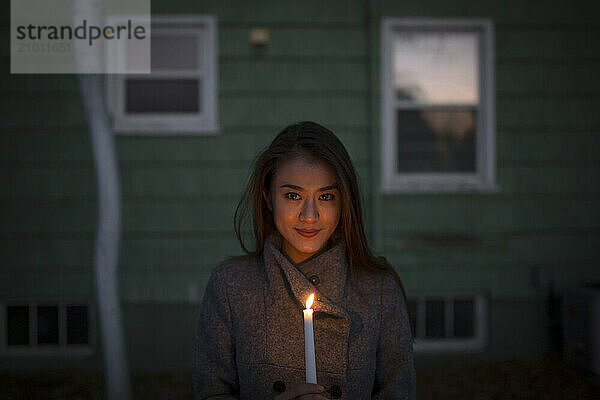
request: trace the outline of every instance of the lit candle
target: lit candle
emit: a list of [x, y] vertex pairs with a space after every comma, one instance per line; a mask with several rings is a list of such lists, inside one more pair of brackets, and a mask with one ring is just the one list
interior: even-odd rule
[[313, 321], [313, 311], [312, 306], [314, 298], [314, 293], [309, 296], [306, 302], [306, 309], [303, 310], [304, 316], [305, 347], [305, 349], [306, 382], [317, 384], [316, 371], [315, 351], [314, 344]]

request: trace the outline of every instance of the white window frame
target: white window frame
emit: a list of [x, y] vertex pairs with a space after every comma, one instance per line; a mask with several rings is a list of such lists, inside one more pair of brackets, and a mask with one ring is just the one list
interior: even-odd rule
[[[152, 72], [148, 77], [172, 77], [183, 78], [187, 76], [195, 78], [200, 77], [202, 83], [199, 87], [199, 101], [203, 112], [190, 115], [179, 113], [143, 113], [143, 115], [128, 115], [125, 111], [125, 82], [127, 78], [144, 78], [144, 75], [109, 74], [107, 80], [107, 90], [108, 108], [111, 114], [113, 131], [118, 134], [133, 135], [176, 135], [180, 134], [197, 135], [214, 135], [218, 133], [217, 112], [217, 17], [206, 15], [162, 15], [152, 17], [152, 31], [164, 34], [178, 34], [184, 32], [201, 32], [200, 46], [203, 48], [198, 52], [200, 71], [172, 71], [164, 70]], [[173, 32], [169, 33], [170, 28]]]
[[[0, 357], [39, 355], [45, 356], [78, 355], [85, 356], [94, 354], [94, 350], [96, 341], [95, 318], [94, 310], [89, 301], [82, 299], [13, 299], [0, 301]], [[14, 345], [8, 346], [6, 334], [8, 324], [6, 311], [8, 306], [29, 306], [29, 345]], [[59, 344], [37, 344], [37, 306], [58, 306], [58, 324]], [[67, 344], [67, 307], [83, 305], [87, 307], [88, 323], [88, 344]]]
[[[496, 128], [495, 115], [495, 87], [493, 23], [488, 19], [427, 19], [383, 18], [381, 28], [381, 85], [382, 139], [381, 143], [382, 165], [382, 193], [425, 193], [448, 192], [497, 192], [496, 179], [495, 132]], [[436, 172], [400, 173], [396, 171], [397, 149], [396, 109], [400, 107], [400, 101], [395, 99], [393, 81], [393, 32], [398, 29], [420, 31], [480, 31], [479, 52], [479, 104], [477, 108], [476, 155], [476, 173], [442, 173]], [[411, 106], [418, 109], [427, 109], [428, 105], [420, 104]], [[411, 105], [405, 104], [401, 108], [409, 109]], [[435, 105], [430, 107], [441, 108]]]
[[[440, 294], [431, 293], [427, 294], [421, 294], [412, 296], [408, 296], [408, 301], [412, 301], [416, 302], [416, 319], [414, 349], [415, 352], [424, 353], [447, 352], [479, 352], [484, 351], [488, 343], [488, 335], [489, 307], [487, 297], [480, 293]], [[445, 319], [444, 324], [446, 335], [453, 331], [454, 314], [453, 311], [453, 302], [456, 300], [473, 300], [474, 308], [473, 322], [474, 336], [470, 338], [426, 338], [426, 308], [425, 310], [426, 301], [439, 300], [444, 301], [445, 305], [444, 315]]]

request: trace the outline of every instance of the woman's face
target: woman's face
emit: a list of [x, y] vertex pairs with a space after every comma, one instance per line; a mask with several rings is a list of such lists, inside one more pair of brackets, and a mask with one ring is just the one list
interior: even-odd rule
[[282, 250], [296, 263], [303, 261], [323, 248], [336, 228], [340, 217], [341, 207], [341, 200], [334, 173], [330, 166], [320, 161], [309, 162], [302, 158], [294, 158], [283, 163], [278, 170], [274, 177], [269, 195], [272, 201], [274, 220], [276, 227], [283, 237]]

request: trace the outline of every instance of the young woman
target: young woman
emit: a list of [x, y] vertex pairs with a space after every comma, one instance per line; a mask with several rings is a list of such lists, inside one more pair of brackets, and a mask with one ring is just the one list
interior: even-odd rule
[[[359, 188], [355, 171], [345, 147], [331, 131], [313, 122], [303, 122], [287, 126], [256, 159], [253, 172], [235, 214], [235, 230], [242, 247], [248, 255], [229, 258], [214, 269], [207, 285], [199, 315], [194, 351], [193, 380], [196, 399], [377, 399], [415, 399], [416, 384], [412, 347], [412, 338], [403, 288], [396, 272], [383, 257], [375, 257], [368, 246], [363, 227]], [[314, 314], [314, 336], [318, 385], [305, 383], [303, 308], [310, 293], [315, 293]], [[253, 247], [247, 246], [244, 237], [244, 222], [250, 217]]]

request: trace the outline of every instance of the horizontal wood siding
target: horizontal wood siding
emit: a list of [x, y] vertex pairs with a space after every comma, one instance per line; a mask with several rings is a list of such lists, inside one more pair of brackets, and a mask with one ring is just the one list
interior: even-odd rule
[[[130, 304], [175, 303], [198, 304], [211, 269], [227, 256], [242, 253], [233, 233], [232, 217], [254, 158], [287, 123], [309, 119], [319, 121], [337, 133], [349, 150], [360, 175], [371, 239], [397, 268], [409, 293], [483, 291], [493, 298], [491, 325], [498, 332], [509, 329], [501, 323], [520, 300], [529, 305], [520, 312], [518, 321], [530, 321], [540, 293], [531, 276], [542, 267], [559, 288], [600, 279], [597, 264], [600, 257], [600, 112], [600, 31], [598, 2], [474, 0], [372, 1], [275, 0], [255, 2], [240, 0], [202, 2], [183, 0], [152, 3], [153, 14], [212, 14], [218, 19], [218, 136], [116, 136], [123, 205], [119, 276], [123, 302]], [[0, 255], [0, 298], [50, 297], [94, 297], [93, 254], [97, 218], [96, 181], [89, 134], [76, 79], [70, 75], [9, 75], [9, 10], [6, 2], [0, 14], [0, 94]], [[379, 23], [382, 17], [491, 18], [495, 27], [497, 143], [497, 194], [380, 195], [377, 174], [380, 169], [379, 136]], [[272, 40], [264, 50], [254, 49], [247, 40], [251, 27], [268, 28]], [[530, 326], [517, 348], [495, 335], [495, 349], [526, 349], [539, 332]], [[149, 342], [162, 343], [158, 335]]]
[[[371, 157], [366, 129], [369, 125], [367, 59], [361, 2], [271, 2], [255, 4], [240, 0], [223, 2], [193, 2], [153, 3], [153, 14], [195, 13], [216, 15], [218, 20], [219, 132], [217, 136], [118, 136], [116, 140], [122, 195], [122, 235], [119, 278], [124, 302], [199, 302], [210, 270], [227, 256], [242, 253], [233, 233], [233, 214], [254, 158], [284, 126], [295, 121], [311, 119], [321, 122], [336, 132], [345, 143], [362, 177], [369, 177]], [[0, 232], [3, 238], [0, 245], [4, 255], [3, 282], [22, 281], [21, 285], [2, 284], [0, 296], [64, 295], [70, 292], [74, 276], [82, 281], [78, 288], [87, 288], [87, 296], [93, 297], [93, 250], [97, 213], [95, 174], [89, 138], [76, 80], [71, 76], [38, 76], [7, 75], [0, 84], [4, 100], [0, 100], [0, 144], [3, 166], [0, 176], [0, 184], [3, 189]], [[265, 51], [257, 51], [248, 42], [249, 29], [256, 26], [269, 29], [271, 41]], [[370, 192], [367, 179], [361, 181], [366, 199]], [[0, 32], [0, 37], [8, 40], [9, 32], [6, 26]], [[43, 278], [45, 288], [38, 288], [35, 278]], [[4, 66], [8, 68], [8, 52], [3, 52]]]
[[385, 196], [383, 203], [383, 223], [385, 252], [401, 273], [409, 292], [434, 291], [484, 291], [494, 299], [535, 298], [541, 294], [534, 280], [535, 271], [542, 267], [558, 289], [600, 279], [595, 265], [600, 255], [600, 215], [598, 208], [600, 197], [600, 154], [597, 150], [600, 139], [600, 81], [597, 71], [600, 66], [600, 26], [588, 13], [600, 10], [595, 2], [476, 2], [465, 0], [448, 3], [433, 1], [407, 3], [387, 1], [378, 2], [377, 12], [380, 16], [419, 17], [491, 18], [495, 26], [497, 149], [497, 193], [462, 195]]

